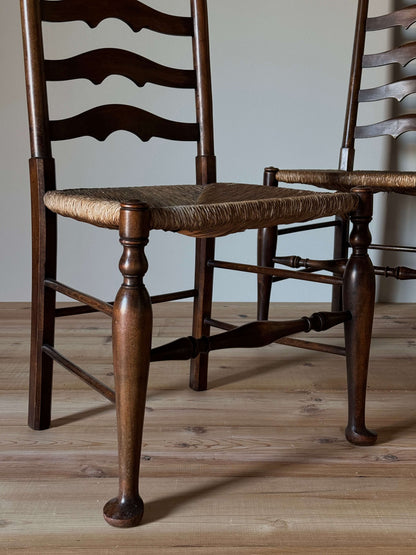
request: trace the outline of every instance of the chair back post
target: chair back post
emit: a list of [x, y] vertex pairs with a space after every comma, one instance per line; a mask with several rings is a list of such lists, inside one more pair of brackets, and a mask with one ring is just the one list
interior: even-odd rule
[[31, 338], [29, 402], [29, 411], [28, 424], [35, 429], [47, 429], [50, 424], [53, 362], [51, 358], [45, 357], [42, 351], [42, 344], [54, 345], [54, 336], [55, 291], [45, 287], [45, 278], [56, 279], [56, 261], [57, 239], [56, 215], [46, 210], [43, 200], [45, 192], [56, 188], [55, 170], [49, 137], [49, 122], [46, 85], [44, 74], [44, 63], [40, 5], [40, 0], [20, 0], [21, 12], [30, 134], [31, 158], [29, 162], [31, 194], [32, 246], [32, 297]]
[[358, 97], [361, 84], [362, 62], [365, 44], [366, 30], [366, 23], [368, 12], [369, 0], [359, 0], [356, 23], [353, 52], [352, 57], [347, 105], [342, 146], [340, 154], [339, 169], [349, 171], [353, 169], [354, 157], [355, 152], [354, 147], [354, 134], [357, 121], [358, 105]]
[[44, 71], [43, 46], [41, 23], [40, 6], [39, 0], [21, 0], [21, 14], [23, 26], [23, 39], [25, 63], [28, 108], [30, 131], [31, 154], [32, 158], [51, 158], [51, 147], [49, 139], [48, 126], [49, 119], [48, 112], [46, 85]]
[[194, 26], [193, 43], [193, 51], [194, 65], [197, 79], [196, 90], [196, 107], [197, 119], [200, 129], [200, 136], [198, 144], [198, 151], [196, 161], [196, 178], [198, 184], [206, 184], [216, 181], [216, 161], [214, 151], [213, 113], [212, 98], [211, 79], [208, 24], [208, 13], [206, 0], [190, 0], [192, 17]]

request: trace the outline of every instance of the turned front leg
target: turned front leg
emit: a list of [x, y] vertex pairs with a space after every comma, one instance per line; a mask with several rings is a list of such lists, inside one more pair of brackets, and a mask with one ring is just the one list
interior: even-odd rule
[[346, 430], [346, 439], [352, 443], [359, 445], [372, 445], [378, 437], [366, 428], [365, 421], [365, 405], [368, 369], [375, 297], [375, 281], [373, 265], [367, 253], [367, 249], [371, 241], [371, 235], [368, 227], [372, 216], [372, 194], [364, 188], [354, 190], [361, 198], [360, 206], [351, 218], [353, 226], [350, 237], [352, 253], [345, 270], [343, 291], [344, 309], [351, 312], [352, 318], [345, 323], [345, 335], [347, 366], [348, 392], [348, 424]]
[[119, 495], [104, 506], [104, 516], [107, 522], [116, 527], [132, 527], [139, 524], [143, 515], [143, 502], [138, 491], [138, 483], [143, 425], [150, 356], [152, 325], [152, 312], [150, 299], [143, 283], [143, 277], [147, 270], [147, 262], [144, 252], [144, 248], [148, 241], [149, 227], [149, 211], [146, 205], [133, 202], [122, 204], [120, 214], [120, 241], [124, 248], [120, 264], [120, 270], [123, 276], [123, 283], [116, 297], [113, 314], [113, 349], [116, 401], [119, 462]]

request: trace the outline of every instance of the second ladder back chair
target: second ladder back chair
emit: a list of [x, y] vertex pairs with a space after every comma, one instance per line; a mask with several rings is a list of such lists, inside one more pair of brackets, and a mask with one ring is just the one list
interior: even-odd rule
[[[228, 347], [259, 347], [302, 331], [324, 330], [341, 323], [345, 324], [346, 347], [331, 350], [347, 357], [349, 416], [346, 434], [350, 442], [366, 445], [375, 442], [375, 435], [367, 430], [364, 417], [366, 384], [374, 300], [374, 278], [367, 250], [372, 207], [372, 194], [364, 189], [343, 193], [317, 193], [236, 183], [217, 183], [214, 151], [208, 29], [206, 0], [190, 0], [190, 13], [182, 17], [169, 15], [137, 0], [21, 0], [31, 146], [30, 168], [33, 242], [33, 280], [29, 415], [29, 425], [35, 429], [49, 428], [51, 418], [52, 365], [54, 361], [78, 376], [97, 391], [116, 404], [119, 464], [119, 494], [104, 506], [104, 517], [111, 525], [122, 527], [136, 526], [142, 518], [143, 503], [138, 490], [140, 456], [149, 362], [163, 360], [191, 360], [190, 386], [196, 390], [206, 389], [208, 352]], [[116, 130], [126, 130], [145, 140], [156, 137], [172, 140], [195, 141], [197, 150], [195, 184], [181, 185], [123, 187], [123, 174], [114, 188], [57, 189], [52, 146], [54, 142], [89, 135], [101, 141]], [[343, 276], [321, 276], [289, 270], [280, 270], [214, 260], [215, 237], [250, 229], [267, 229], [278, 224], [295, 222], [336, 215], [345, 218], [350, 213], [353, 221], [352, 243], [353, 250]], [[341, 311], [320, 313], [287, 322], [253, 322], [236, 329], [211, 317], [213, 273], [215, 267], [343, 285], [346, 300]], [[148, 82], [163, 86], [195, 89], [195, 122], [186, 123], [167, 120], [135, 107], [119, 104], [99, 106], [64, 120], [57, 120], [49, 115], [47, 81], [87, 78], [96, 84], [115, 72], [139, 84]], [[61, 22], [82, 21], [94, 28], [107, 18], [117, 18], [126, 24], [126, 33], [137, 32], [144, 28], [153, 32], [189, 37], [195, 66], [186, 70], [165, 67], [126, 50], [108, 48], [89, 51], [64, 60], [44, 60], [43, 27]], [[122, 276], [122, 284], [113, 303], [101, 300], [58, 281], [56, 273], [57, 215], [118, 231], [122, 254], [119, 266]], [[54, 346], [54, 318], [100, 310], [112, 318], [115, 392], [58, 352]], [[170, 293], [150, 299], [143, 282], [148, 267], [144, 251], [152, 229], [181, 233], [196, 238], [195, 286], [192, 290]], [[192, 335], [152, 350], [152, 302], [194, 298]], [[55, 304], [56, 291], [80, 302], [76, 307], [60, 308]], [[227, 330], [210, 337], [211, 327]], [[311, 341], [306, 348], [321, 348]]]
[[[276, 187], [279, 183], [306, 184], [337, 191], [349, 191], [356, 186], [364, 186], [375, 192], [391, 192], [416, 195], [416, 173], [399, 171], [354, 171], [355, 148], [357, 140], [386, 136], [396, 139], [404, 133], [416, 130], [416, 113], [395, 113], [393, 118], [364, 125], [358, 125], [359, 105], [388, 100], [398, 103], [409, 95], [416, 93], [416, 74], [413, 67], [406, 77], [400, 76], [369, 88], [362, 88], [363, 71], [381, 67], [403, 67], [416, 58], [416, 41], [406, 42], [405, 33], [395, 34], [402, 40], [386, 52], [366, 53], [366, 40], [369, 34], [396, 28], [407, 29], [416, 23], [416, 3], [384, 15], [369, 17], [370, 0], [358, 0], [355, 32], [344, 130], [340, 155], [338, 170], [277, 170], [269, 179], [267, 184]], [[337, 265], [342, 269], [348, 254], [348, 219], [337, 217], [335, 221], [283, 229], [282, 233], [297, 232], [313, 228], [335, 226], [334, 260], [328, 261], [312, 261], [299, 256], [276, 256], [277, 228], [271, 228], [261, 234], [259, 248], [259, 259], [264, 266], [272, 266], [276, 263], [292, 267], [305, 268], [311, 271], [318, 268], [333, 271]], [[267, 319], [272, 279], [262, 276], [259, 279], [259, 319]], [[374, 272], [378, 275], [406, 280], [416, 278], [416, 270], [405, 267], [377, 267]], [[333, 308], [340, 308], [342, 304], [341, 289], [336, 286], [333, 292]], [[402, 251], [406, 249], [398, 245], [369, 245], [376, 250]], [[414, 247], [408, 249], [411, 253], [416, 251]]]

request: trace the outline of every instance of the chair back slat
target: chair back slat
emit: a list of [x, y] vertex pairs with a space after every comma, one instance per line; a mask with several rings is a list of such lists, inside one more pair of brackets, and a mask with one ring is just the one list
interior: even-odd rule
[[378, 67], [394, 63], [398, 63], [404, 67], [412, 60], [416, 59], [416, 42], [411, 42], [396, 48], [385, 52], [366, 55], [363, 56], [362, 65], [363, 68], [369, 68]]
[[357, 125], [359, 103], [377, 101], [389, 99], [400, 102], [409, 95], [416, 93], [416, 75], [397, 76], [396, 80], [370, 88], [361, 89], [362, 70], [396, 64], [404, 67], [416, 58], [416, 41], [406, 42], [401, 37], [389, 51], [370, 54], [365, 53], [366, 34], [374, 31], [387, 30], [394, 27], [402, 27], [406, 29], [416, 22], [416, 4], [376, 17], [368, 17], [369, 0], [359, 0], [358, 6], [352, 63], [351, 67], [350, 82], [343, 141], [340, 157], [340, 169], [347, 170], [353, 169], [355, 139], [362, 139], [388, 135], [395, 139], [404, 133], [411, 131], [416, 131], [416, 114], [410, 114], [397, 115], [393, 118], [364, 125]]
[[416, 76], [412, 76], [384, 85], [367, 89], [362, 89], [359, 91], [358, 100], [360, 102], [369, 102], [388, 99], [394, 99], [400, 102], [402, 100], [408, 95], [416, 93]]
[[65, 140], [85, 136], [91, 136], [102, 142], [112, 133], [119, 130], [129, 131], [145, 142], [154, 137], [182, 141], [199, 141], [199, 125], [195, 123], [181, 123], [162, 118], [136, 107], [125, 105], [118, 105], [112, 104], [97, 107], [67, 119], [50, 121], [50, 133], [52, 141]]
[[136, 0], [63, 0], [57, 1], [41, 0], [41, 16], [43, 21], [56, 22], [83, 21], [93, 28], [105, 19], [114, 18], [124, 21], [136, 33], [145, 28], [161, 33], [182, 36], [192, 36], [193, 27], [191, 18], [175, 16], [160, 12]]
[[[190, 15], [182, 17], [161, 12], [137, 0], [20, 0], [25, 53], [25, 61], [32, 158], [48, 158], [52, 156], [51, 142], [86, 136], [90, 136], [102, 141], [115, 131], [124, 130], [132, 133], [144, 141], [154, 137], [182, 141], [195, 141], [197, 145], [196, 182], [202, 184], [216, 181], [210, 63], [209, 50], [207, 0], [190, 0]], [[159, 64], [134, 52], [118, 48], [102, 48], [90, 51], [85, 51], [62, 60], [53, 59], [45, 60], [43, 41], [43, 22], [57, 24], [62, 22], [83, 21], [93, 28], [107, 18], [115, 18], [124, 22], [135, 32], [145, 28], [165, 35], [189, 37], [189, 45], [193, 55], [193, 66], [188, 69], [180, 69]], [[110, 75], [118, 75], [129, 79], [141, 88], [147, 83], [170, 88], [195, 89], [194, 116], [189, 123], [176, 121], [155, 115], [138, 107], [114, 103], [98, 106], [68, 118], [59, 120], [49, 115], [47, 81], [64, 81], [76, 79], [87, 79], [97, 86]], [[58, 94], [61, 89], [56, 88], [53, 94]], [[168, 7], [173, 0], [165, 0]], [[170, 106], [169, 97], [164, 106]]]
[[364, 126], [357, 126], [355, 132], [355, 138], [370, 138], [389, 135], [395, 139], [405, 132], [416, 131], [416, 114], [408, 114], [373, 124]]
[[137, 86], [142, 87], [147, 83], [151, 83], [163, 86], [179, 88], [196, 88], [196, 75], [194, 70], [184, 70], [167, 67], [154, 62], [135, 53], [120, 49], [103, 48], [81, 54], [74, 57], [62, 60], [45, 60], [45, 75], [47, 81], [58, 81], [85, 78], [96, 84], [100, 84], [105, 78], [111, 75], [121, 75], [133, 81]]
[[396, 26], [401, 26], [406, 29], [416, 22], [416, 6], [412, 5], [381, 16], [368, 18], [366, 28], [367, 31], [374, 31], [387, 29]]

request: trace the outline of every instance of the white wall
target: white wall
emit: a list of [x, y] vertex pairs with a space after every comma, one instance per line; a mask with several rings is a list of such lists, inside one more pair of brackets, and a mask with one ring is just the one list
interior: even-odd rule
[[[209, 0], [218, 178], [224, 181], [260, 182], [263, 166], [335, 168], [342, 130], [356, 3], [343, 0], [259, 0]], [[0, 64], [3, 78], [0, 93], [1, 218], [0, 253], [2, 261], [0, 301], [30, 299], [30, 221], [27, 161], [29, 151], [18, 4], [17, 0], [3, 0], [0, 4]], [[88, 138], [55, 145], [59, 187], [137, 185], [169, 183], [192, 183], [195, 151], [192, 145], [173, 146], [168, 142], [155, 139], [144, 145], [128, 133], [114, 133], [104, 144]], [[64, 220], [60, 227], [60, 245], [65, 255], [59, 258], [59, 279], [105, 298], [112, 298], [121, 280], [116, 266], [121, 251], [115, 233]], [[152, 294], [192, 286], [193, 241], [183, 237], [154, 231], [147, 251], [150, 267], [146, 282]], [[168, 39], [146, 31], [134, 36], [121, 22], [104, 22], [92, 35], [91, 46], [107, 46], [106, 37], [110, 31], [114, 32], [116, 45], [121, 46], [126, 39], [130, 47], [158, 61], [184, 67], [192, 61], [185, 40], [177, 37], [167, 53], [162, 50]], [[106, 79], [100, 91], [102, 101], [114, 101], [113, 90], [120, 87], [121, 101], [141, 105], [163, 115], [193, 120], [185, 105], [191, 92], [172, 91], [168, 103], [158, 87], [148, 86], [139, 90], [119, 77]], [[66, 116], [94, 105], [96, 88], [88, 82], [78, 81], [65, 94], [63, 108], [58, 106], [53, 95], [64, 86], [56, 84], [51, 87], [52, 117]], [[255, 300], [255, 277], [218, 271], [215, 292], [216, 300]], [[322, 231], [281, 239], [281, 253], [325, 257], [331, 254], [328, 232]], [[217, 258], [255, 262], [256, 232], [246, 232], [218, 240]], [[70, 23], [67, 38], [50, 25], [49, 36], [52, 46], [47, 51], [51, 58], [77, 53], [77, 42], [90, 31], [83, 23]], [[289, 282], [275, 288], [273, 300], [328, 300], [329, 292], [325, 285], [299, 285]], [[383, 144], [376, 140], [357, 156], [357, 168], [383, 168], [385, 153]], [[187, 13], [188, 0], [149, 0], [149, 4], [160, 9], [167, 5], [172, 13]], [[384, 220], [384, 197], [380, 195], [375, 206], [382, 224]], [[389, 5], [389, 0], [379, 0], [377, 8], [382, 14]], [[405, 301], [400, 289], [396, 297]], [[172, 103], [179, 106], [172, 111]]]

